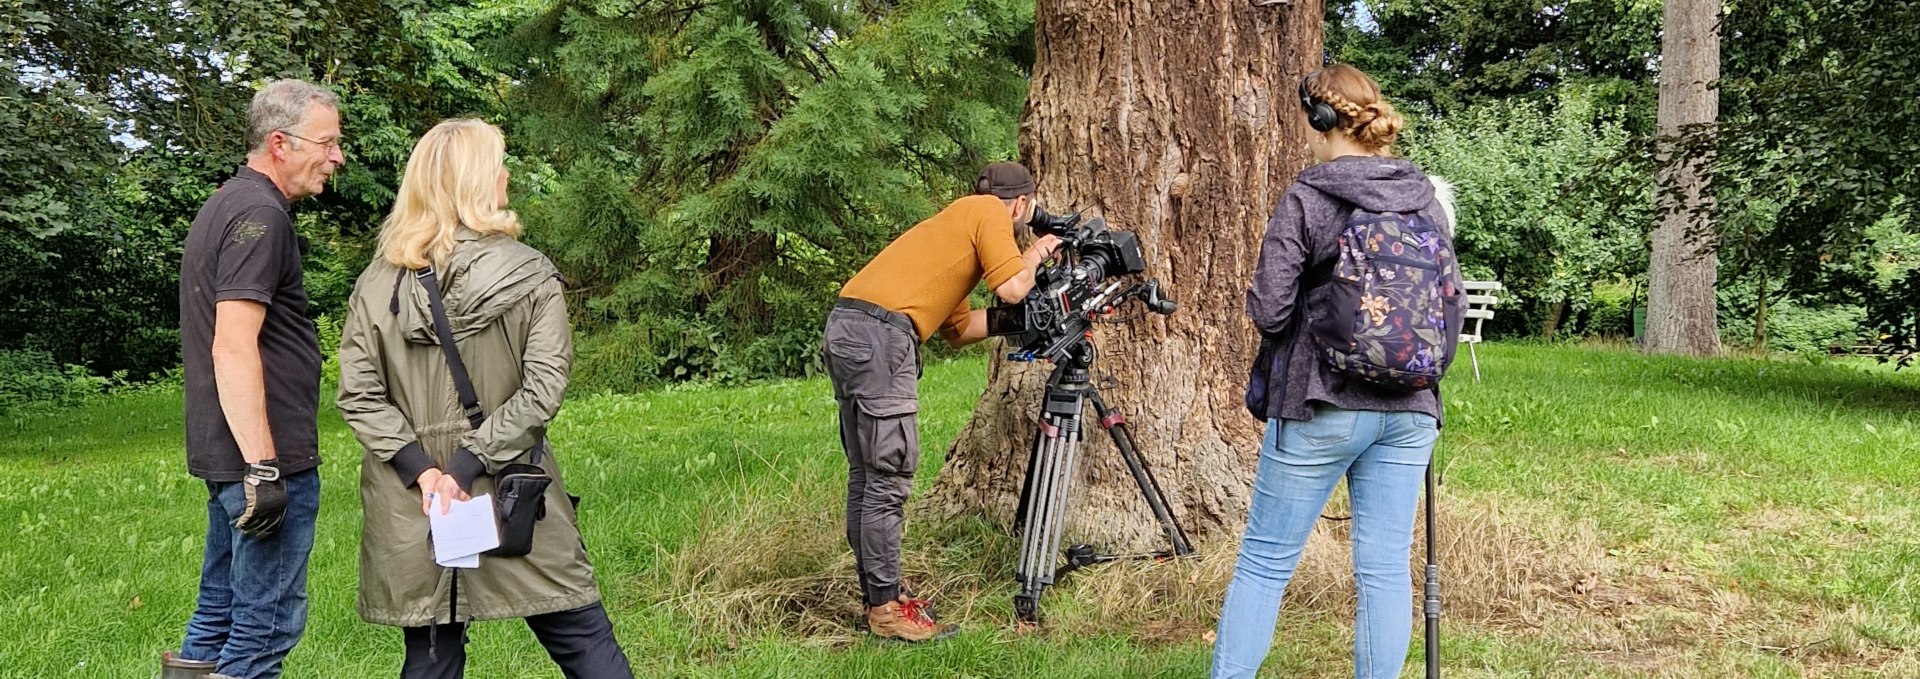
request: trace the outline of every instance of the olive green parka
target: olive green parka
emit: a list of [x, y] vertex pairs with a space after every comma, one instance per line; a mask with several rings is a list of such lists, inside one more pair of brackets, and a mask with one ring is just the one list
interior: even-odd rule
[[[465, 418], [438, 342], [423, 280], [380, 258], [357, 279], [340, 343], [338, 407], [364, 448], [360, 487], [363, 512], [358, 611], [370, 623], [408, 627], [451, 623], [452, 570], [435, 564], [419, 490], [395, 471], [394, 457], [415, 441], [435, 465], [446, 470], [457, 446], [472, 452], [488, 469], [471, 487], [473, 497], [492, 493], [492, 475], [511, 462], [527, 462], [527, 450], [545, 443], [545, 429], [559, 411], [573, 361], [571, 331], [558, 274], [546, 256], [506, 235], [482, 235], [462, 226], [448, 261], [437, 273], [453, 332], [486, 416], [476, 431]], [[459, 620], [515, 618], [582, 608], [601, 599], [554, 455], [544, 454], [541, 464], [555, 479], [545, 494], [546, 517], [536, 524], [533, 552], [523, 557], [481, 557], [480, 568], [459, 570]]]

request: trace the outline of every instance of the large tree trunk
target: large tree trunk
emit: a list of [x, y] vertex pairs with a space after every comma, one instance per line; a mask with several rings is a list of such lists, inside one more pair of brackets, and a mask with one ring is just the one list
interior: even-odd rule
[[[1097, 326], [1095, 380], [1109, 404], [1127, 413], [1140, 449], [1188, 532], [1198, 538], [1242, 527], [1261, 429], [1241, 405], [1247, 370], [1257, 341], [1244, 312], [1244, 297], [1268, 214], [1308, 158], [1307, 126], [1295, 96], [1298, 79], [1321, 60], [1323, 7], [1319, 0], [1255, 7], [1246, 0], [1207, 0], [1197, 3], [1041, 0], [1036, 7], [1037, 62], [1020, 138], [1024, 161], [1039, 177], [1039, 202], [1055, 213], [1084, 209], [1139, 235], [1150, 268], [1181, 306], [1175, 315]], [[950, 512], [977, 511], [1009, 522], [1018, 500], [1049, 366], [994, 360], [985, 393], [947, 458], [929, 503]], [[1092, 428], [1074, 484], [1066, 538], [1120, 551], [1164, 545], [1164, 539], [1108, 437]]]
[[1657, 225], [1651, 243], [1646, 349], [1653, 352], [1712, 356], [1720, 352], [1715, 291], [1717, 271], [1716, 236], [1712, 218], [1713, 198], [1709, 184], [1713, 133], [1719, 105], [1713, 82], [1719, 78], [1719, 40], [1720, 0], [1669, 0], [1664, 7], [1664, 30], [1658, 113], [1659, 150], [1655, 200]]

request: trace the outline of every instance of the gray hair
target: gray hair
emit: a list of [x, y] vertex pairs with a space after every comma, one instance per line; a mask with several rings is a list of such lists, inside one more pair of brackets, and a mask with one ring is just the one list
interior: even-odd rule
[[254, 95], [248, 108], [246, 120], [246, 140], [249, 155], [264, 151], [268, 137], [273, 132], [296, 127], [305, 121], [311, 105], [320, 104], [338, 112], [338, 99], [332, 92], [305, 81], [286, 79], [271, 82]]

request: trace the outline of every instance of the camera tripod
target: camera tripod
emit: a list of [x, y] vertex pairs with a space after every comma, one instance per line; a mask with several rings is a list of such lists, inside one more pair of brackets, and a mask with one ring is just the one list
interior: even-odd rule
[[[1096, 350], [1084, 334], [1060, 352], [1042, 400], [1039, 426], [1031, 452], [1015, 522], [1021, 534], [1021, 549], [1015, 576], [1021, 590], [1014, 599], [1017, 618], [1023, 623], [1037, 623], [1040, 599], [1046, 587], [1080, 567], [1117, 560], [1149, 558], [1158, 559], [1186, 556], [1193, 552], [1187, 537], [1170, 510], [1166, 496], [1134, 446], [1124, 415], [1107, 405], [1089, 377]], [[1170, 544], [1169, 550], [1133, 555], [1102, 555], [1090, 545], [1074, 545], [1065, 552], [1066, 564], [1055, 569], [1085, 428], [1083, 414], [1088, 402], [1093, 406], [1099, 425], [1106, 429]]]

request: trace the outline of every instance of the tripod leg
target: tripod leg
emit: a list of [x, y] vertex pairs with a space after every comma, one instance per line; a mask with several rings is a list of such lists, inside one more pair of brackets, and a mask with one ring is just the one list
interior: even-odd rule
[[[1033, 503], [1034, 495], [1037, 491], [1037, 485], [1043, 476], [1036, 473], [1041, 464], [1041, 456], [1048, 438], [1057, 433], [1058, 427], [1053, 416], [1044, 408], [1045, 401], [1043, 397], [1043, 408], [1040, 414], [1027, 465], [1019, 503], [1016, 509], [1014, 527], [1025, 527], [1028, 522], [1028, 516], [1032, 507], [1037, 506]], [[1065, 367], [1057, 367], [1048, 381], [1050, 395], [1062, 374]]]
[[1078, 418], [1067, 417], [1054, 420], [1055, 428], [1044, 437], [1040, 465], [1032, 471], [1038, 475], [1022, 541], [1021, 566], [1015, 574], [1023, 589], [1015, 598], [1016, 615], [1024, 622], [1036, 622], [1039, 601], [1045, 588], [1054, 583], [1056, 563], [1068, 505], [1068, 492], [1080, 442]]
[[1047, 433], [1052, 426], [1044, 415], [1040, 419], [1030, 450], [1026, 473], [1023, 480], [1022, 489], [1013, 526], [1022, 527], [1026, 525], [1029, 510], [1038, 477], [1033, 471], [1038, 468], [1040, 455], [1047, 438]]
[[1193, 552], [1185, 533], [1170, 510], [1170, 504], [1149, 468], [1134, 446], [1129, 428], [1123, 415], [1108, 406], [1096, 391], [1089, 395], [1102, 425], [1106, 427], [1156, 519], [1166, 534], [1175, 556], [1185, 556]]
[[1068, 499], [1081, 442], [1078, 418], [1068, 418], [1062, 423], [1064, 444], [1055, 480], [1054, 503], [1050, 510], [1050, 519], [1044, 547], [1043, 560], [1039, 565], [1044, 571], [1043, 581], [1050, 586], [1055, 580], [1055, 559], [1061, 552], [1060, 545], [1063, 535], [1069, 506]]
[[1021, 561], [1015, 575], [1022, 589], [1014, 598], [1016, 614], [1022, 622], [1036, 622], [1039, 601], [1045, 589], [1055, 578], [1054, 565], [1058, 557], [1058, 545], [1067, 505], [1067, 493], [1079, 440], [1080, 422], [1084, 405], [1082, 394], [1086, 384], [1086, 366], [1090, 359], [1090, 348], [1084, 348], [1074, 360], [1058, 362], [1041, 402], [1041, 430], [1034, 462], [1029, 466], [1027, 484], [1032, 492], [1023, 504], [1026, 519], [1023, 523]]
[[[1038, 426], [1029, 452], [1029, 457], [1023, 477], [1022, 488], [1014, 518], [1013, 527], [1017, 534], [1024, 537], [1031, 515], [1031, 508], [1034, 496], [1037, 491], [1037, 471], [1041, 463], [1042, 450], [1046, 443], [1045, 433], [1048, 425], [1043, 416]], [[1020, 556], [1024, 559], [1024, 550]], [[1018, 565], [1024, 565], [1023, 561]]]
[[1044, 584], [1040, 582], [1040, 555], [1044, 548], [1043, 535], [1050, 518], [1048, 509], [1051, 503], [1053, 470], [1057, 465], [1057, 456], [1059, 445], [1058, 428], [1047, 415], [1043, 415], [1026, 481], [1028, 491], [1021, 507], [1021, 548], [1016, 575], [1021, 591], [1015, 598], [1016, 612], [1021, 620], [1028, 622], [1034, 621], [1039, 593]]

